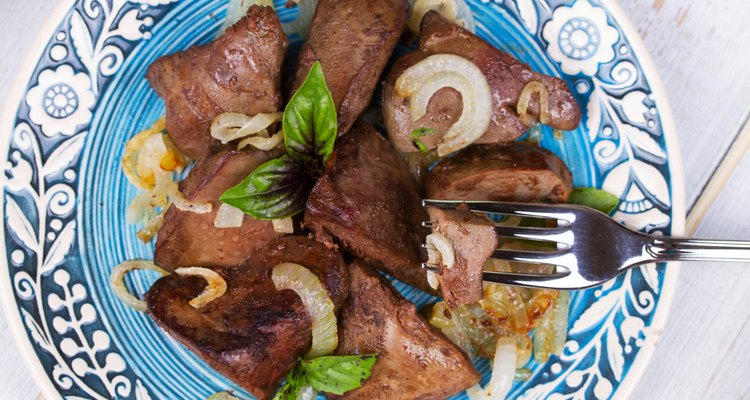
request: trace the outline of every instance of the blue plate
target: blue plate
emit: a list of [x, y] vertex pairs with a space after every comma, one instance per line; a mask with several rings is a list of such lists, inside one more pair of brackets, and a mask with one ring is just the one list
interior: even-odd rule
[[[16, 80], [5, 110], [0, 137], [0, 159], [4, 160], [1, 245], [0, 288], [10, 325], [46, 398], [201, 399], [230, 388], [243, 398], [251, 397], [157, 328], [147, 316], [127, 308], [114, 297], [107, 280], [112, 267], [124, 260], [152, 257], [153, 248], [136, 240], [136, 227], [124, 224], [125, 207], [137, 193], [120, 172], [120, 160], [127, 138], [153, 123], [165, 109], [144, 78], [147, 66], [159, 56], [212, 40], [224, 19], [226, 4], [220, 0], [80, 0], [64, 2], [55, 10]], [[662, 234], [680, 234], [684, 224], [684, 191], [674, 123], [657, 74], [640, 38], [613, 0], [468, 0], [477, 34], [532, 66], [535, 70], [566, 79], [585, 112], [581, 126], [558, 141], [546, 130], [541, 144], [558, 154], [570, 167], [577, 186], [600, 187], [622, 198], [614, 218], [632, 227]], [[676, 269], [645, 265], [601, 287], [572, 294], [570, 330], [564, 353], [542, 365], [531, 363], [532, 379], [514, 384], [510, 397], [525, 399], [589, 399], [626, 398], [642, 373], [665, 321], [676, 280]], [[131, 289], [143, 294], [156, 277], [143, 274], [130, 281]], [[420, 306], [430, 299], [405, 285], [396, 286]], [[284, 9], [284, 1], [276, 1], [283, 21], [295, 19], [294, 10]], [[486, 381], [490, 372], [486, 362], [478, 365]], [[291, 40], [297, 47], [302, 38], [292, 34]]]

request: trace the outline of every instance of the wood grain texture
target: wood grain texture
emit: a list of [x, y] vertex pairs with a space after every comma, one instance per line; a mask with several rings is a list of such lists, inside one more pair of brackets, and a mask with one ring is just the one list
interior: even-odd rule
[[[622, 0], [621, 4], [643, 36], [661, 74], [675, 115], [685, 167], [688, 205], [693, 203], [722, 159], [750, 111], [750, 2], [746, 0], [725, 0], [717, 2], [694, 0]], [[670, 318], [647, 372], [633, 395], [632, 399], [731, 399], [750, 398], [750, 368], [747, 363], [750, 346], [750, 300], [745, 293], [750, 293], [750, 265], [696, 263], [684, 265]], [[16, 70], [35, 34], [35, 27], [43, 23], [55, 0], [5, 0], [1, 11], [0, 37], [15, 39], [0, 43], [0, 91], [4, 96], [15, 75]], [[750, 159], [746, 159], [737, 169], [698, 231], [697, 236], [750, 239], [750, 210], [739, 205], [750, 204]], [[0, 399], [33, 400], [39, 394], [30, 376], [25, 370], [2, 315], [0, 315]]]
[[[692, 263], [682, 265], [679, 280], [679, 284], [666, 327], [644, 376], [631, 399], [750, 399], [750, 368], [747, 363], [750, 347], [750, 264]], [[750, 156], [746, 156], [740, 164], [696, 233], [696, 237], [732, 239], [750, 239], [750, 212], [747, 207], [750, 202]]]
[[626, 0], [619, 2], [643, 37], [662, 77], [675, 117], [685, 169], [686, 195], [688, 209], [693, 204], [749, 114], [750, 107], [750, 3], [746, 0], [701, 1], [696, 0]]

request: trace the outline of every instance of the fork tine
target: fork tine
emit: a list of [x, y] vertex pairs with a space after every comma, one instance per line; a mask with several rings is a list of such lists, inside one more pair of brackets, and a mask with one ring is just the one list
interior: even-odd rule
[[581, 282], [577, 281], [573, 274], [565, 272], [560, 272], [548, 275], [533, 275], [503, 272], [484, 272], [483, 279], [486, 282], [508, 285], [538, 288], [546, 288], [562, 290], [576, 289], [581, 288]]
[[522, 262], [526, 263], [541, 264], [560, 266], [572, 271], [578, 270], [576, 255], [568, 249], [552, 251], [528, 251], [505, 249], [496, 249], [493, 253], [492, 258], [504, 260]]
[[517, 283], [522, 281], [526, 282], [530, 281], [541, 282], [549, 281], [563, 278], [571, 274], [569, 271], [562, 271], [551, 274], [541, 274], [521, 273], [507, 272], [485, 271], [483, 274], [484, 281], [505, 284], [509, 282]]
[[494, 202], [488, 201], [466, 201], [425, 199], [422, 203], [424, 207], [434, 207], [444, 209], [456, 209], [460, 204], [465, 204], [473, 211], [512, 215], [538, 218], [562, 220], [571, 223], [576, 220], [575, 208], [564, 205], [555, 205], [523, 203]]
[[564, 244], [568, 246], [572, 245], [574, 236], [572, 231], [568, 228], [562, 227], [547, 228], [531, 227], [518, 227], [495, 225], [495, 231], [499, 236], [547, 242], [560, 243]]
[[[522, 227], [495, 225], [495, 231], [499, 236], [548, 242], [557, 242], [569, 245], [572, 241], [572, 233], [568, 228], [564, 227], [541, 228], [539, 227]], [[430, 221], [422, 221], [421, 226], [428, 228], [432, 228], [434, 224]]]
[[504, 260], [534, 263], [541, 263], [554, 264], [553, 261], [568, 254], [568, 250], [537, 251], [533, 251], [509, 249], [500, 248], [495, 250], [492, 255], [492, 258]]

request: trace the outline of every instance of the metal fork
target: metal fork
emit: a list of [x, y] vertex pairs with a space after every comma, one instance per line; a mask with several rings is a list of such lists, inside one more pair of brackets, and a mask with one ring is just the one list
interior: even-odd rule
[[[491, 258], [527, 263], [551, 265], [556, 267], [553, 274], [540, 274], [484, 271], [484, 281], [510, 285], [569, 290], [582, 289], [603, 284], [631, 268], [649, 263], [675, 261], [750, 261], [750, 241], [704, 240], [654, 236], [632, 230], [618, 223], [602, 212], [584, 206], [572, 205], [558, 205], [473, 201], [423, 200], [423, 206], [445, 209], [454, 209], [463, 203], [476, 212], [556, 221], [557, 226], [553, 228], [496, 226], [496, 233], [502, 237], [558, 244], [556, 249], [533, 251], [505, 249], [496, 249]], [[423, 264], [423, 268], [435, 270], [434, 266]]]

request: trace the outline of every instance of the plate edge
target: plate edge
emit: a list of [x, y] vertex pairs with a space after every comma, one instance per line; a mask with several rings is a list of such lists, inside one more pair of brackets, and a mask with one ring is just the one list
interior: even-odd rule
[[[618, 0], [601, 0], [623, 31], [638, 56], [639, 63], [652, 89], [656, 105], [660, 112], [668, 157], [672, 194], [672, 220], [671, 235], [679, 236], [684, 234], [686, 218], [686, 209], [684, 172], [675, 120], [660, 74], [642, 37], [620, 5]], [[624, 378], [611, 398], [621, 400], [629, 399], [647, 369], [669, 316], [678, 282], [680, 262], [671, 262], [665, 269], [665, 277], [662, 292], [650, 326], [650, 335], [648, 335]]]

